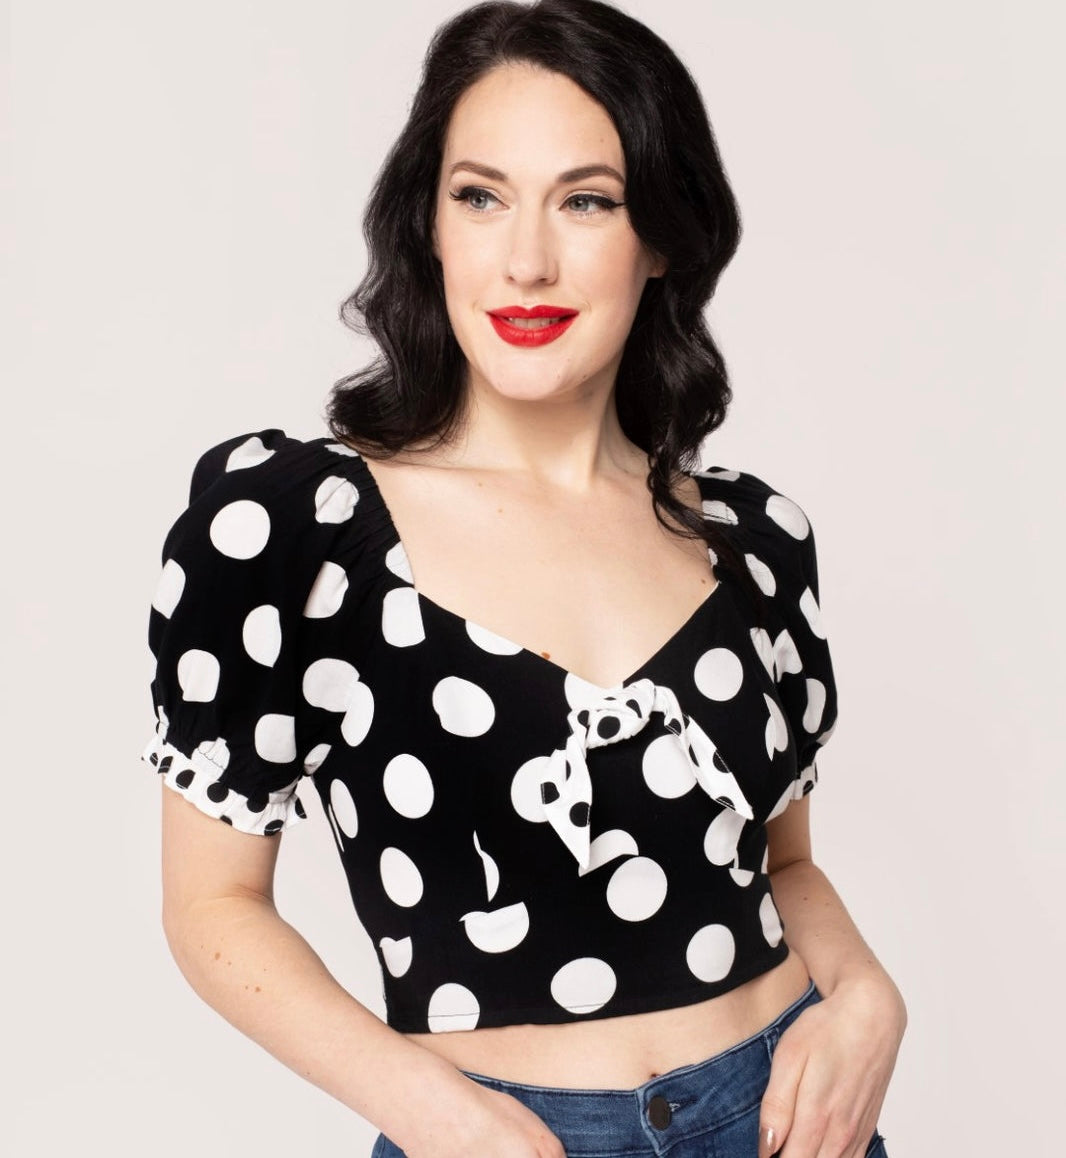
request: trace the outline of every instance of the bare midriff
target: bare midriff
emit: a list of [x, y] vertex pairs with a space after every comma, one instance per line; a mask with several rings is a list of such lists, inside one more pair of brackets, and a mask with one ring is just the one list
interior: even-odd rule
[[632, 1089], [672, 1069], [700, 1062], [758, 1033], [801, 996], [811, 982], [807, 967], [794, 949], [785, 960], [771, 970], [723, 994], [699, 1003], [649, 1012], [561, 1024], [527, 1024], [405, 1036], [436, 1053], [464, 1071], [524, 1084], [569, 1088]]

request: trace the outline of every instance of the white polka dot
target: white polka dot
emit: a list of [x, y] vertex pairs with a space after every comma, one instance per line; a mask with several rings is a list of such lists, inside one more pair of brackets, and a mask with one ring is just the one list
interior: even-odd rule
[[530, 758], [519, 768], [512, 779], [510, 794], [512, 805], [519, 816], [528, 821], [537, 823], [546, 821], [541, 795], [541, 783], [544, 778], [544, 770], [551, 758], [546, 755]]
[[706, 832], [704, 842], [704, 855], [713, 865], [724, 866], [730, 864], [736, 856], [738, 841], [746, 819], [727, 807], [722, 812], [711, 821]]
[[764, 851], [763, 857], [761, 863], [760, 871], [762, 874], [766, 874], [768, 866], [769, 847], [767, 847]]
[[398, 978], [404, 976], [410, 967], [413, 956], [412, 938], [408, 936], [398, 940], [394, 940], [388, 937], [382, 937], [379, 943], [385, 965], [392, 976]]
[[322, 743], [315, 746], [307, 755], [304, 760], [303, 765], [304, 772], [309, 775], [313, 775], [325, 760], [331, 750], [331, 745]]
[[350, 791], [347, 785], [342, 779], [334, 778], [330, 786], [330, 802], [334, 815], [341, 830], [347, 837], [353, 838], [357, 835], [358, 827], [358, 819], [356, 807]]
[[739, 690], [743, 681], [743, 666], [737, 655], [728, 648], [718, 647], [706, 651], [696, 663], [694, 678], [697, 687], [704, 696], [715, 701], [725, 701], [734, 697]]
[[410, 907], [418, 903], [423, 894], [423, 881], [420, 872], [410, 857], [399, 848], [388, 846], [381, 853], [379, 866], [382, 883], [386, 893], [394, 903], [403, 907]]
[[745, 554], [745, 560], [749, 570], [760, 590], [767, 596], [773, 596], [776, 591], [776, 580], [770, 568], [756, 556], [752, 554]]
[[504, 952], [514, 948], [524, 939], [529, 930], [529, 915], [525, 903], [519, 902], [491, 912], [472, 911], [461, 917], [467, 937], [475, 947], [484, 952], [495, 953]]
[[607, 902], [613, 913], [621, 919], [633, 922], [646, 920], [659, 910], [665, 900], [667, 892], [667, 881], [666, 874], [658, 863], [647, 857], [638, 856], [627, 860], [614, 871], [608, 884], [606, 895]]
[[220, 677], [220, 665], [216, 657], [209, 652], [197, 649], [190, 649], [182, 654], [177, 663], [176, 672], [183, 699], [188, 702], [211, 702], [216, 694]]
[[386, 553], [385, 560], [386, 567], [399, 578], [408, 583], [413, 583], [413, 572], [403, 544], [399, 541]]
[[322, 658], [311, 663], [305, 672], [302, 683], [303, 696], [310, 705], [330, 712], [345, 712], [348, 708], [355, 688], [359, 681], [358, 671], [346, 661], [333, 658]]
[[257, 722], [254, 734], [254, 746], [257, 753], [264, 760], [274, 763], [288, 763], [296, 759], [295, 722], [293, 715], [277, 714], [264, 714]]
[[768, 757], [772, 759], [774, 751], [785, 751], [788, 746], [788, 729], [786, 720], [777, 702], [764, 692], [764, 700], [770, 713], [767, 721], [765, 738]]
[[270, 534], [270, 518], [266, 509], [259, 503], [249, 500], [235, 500], [218, 511], [210, 524], [209, 537], [217, 550], [228, 557], [243, 560], [252, 558], [259, 554], [266, 545]]
[[736, 481], [740, 476], [740, 472], [736, 470], [723, 468], [709, 468], [706, 470], [695, 472], [700, 477], [721, 479], [727, 481]]
[[759, 913], [763, 934], [771, 947], [776, 947], [782, 939], [783, 930], [779, 914], [770, 893], [767, 893], [760, 904]]
[[335, 614], [340, 607], [348, 588], [348, 577], [344, 568], [331, 561], [325, 561], [321, 566], [306, 601], [303, 611], [304, 616], [310, 618], [325, 618]]
[[354, 457], [360, 457], [358, 452], [354, 449], [342, 443], [336, 442], [326, 444], [326, 449], [343, 456]]
[[701, 503], [704, 515], [714, 521], [730, 525], [737, 525], [738, 519], [734, 511], [723, 500], [706, 500]]
[[768, 632], [763, 627], [751, 628], [752, 642], [759, 657], [770, 676], [774, 678], [774, 657], [773, 644]]
[[606, 1004], [614, 994], [617, 983], [614, 971], [604, 960], [593, 957], [582, 957], [570, 961], [556, 972], [552, 979], [550, 988], [553, 999], [561, 1006], [572, 1013], [587, 1013], [596, 1011]]
[[665, 735], [656, 738], [647, 745], [642, 758], [642, 772], [649, 789], [658, 796], [667, 799], [674, 799], [690, 791], [697, 783], [691, 762], [674, 735]]
[[636, 856], [639, 852], [637, 843], [630, 833], [620, 829], [612, 829], [602, 833], [590, 842], [588, 867], [579, 868], [579, 876], [582, 876], [621, 856]]
[[809, 532], [809, 523], [802, 509], [791, 500], [779, 494], [769, 496], [766, 505], [766, 514], [779, 526], [797, 540], [802, 540], [806, 538]]
[[476, 1028], [480, 1013], [480, 1007], [474, 994], [468, 988], [456, 983], [445, 983], [437, 988], [431, 996], [428, 1007], [428, 1025], [431, 1032], [470, 1030]]
[[274, 605], [263, 604], [249, 612], [244, 621], [242, 635], [245, 650], [253, 660], [267, 667], [273, 667], [280, 653], [282, 636], [279, 611]]
[[805, 731], [812, 734], [817, 732], [821, 724], [827, 697], [825, 684], [820, 680], [813, 678], [807, 678], [806, 683], [808, 703], [802, 721]]
[[430, 811], [434, 797], [433, 782], [426, 766], [413, 755], [402, 753], [392, 758], [386, 767], [383, 776], [383, 785], [386, 798], [395, 811], [408, 818], [420, 818]]
[[755, 874], [752, 870], [747, 870], [736, 867], [730, 867], [729, 873], [734, 882], [740, 887], [746, 887], [751, 884]]
[[495, 720], [495, 709], [490, 696], [481, 688], [472, 682], [457, 676], [448, 676], [438, 682], [432, 693], [432, 704], [444, 729], [455, 735], [470, 737], [480, 736], [489, 730]]
[[152, 606], [165, 617], [169, 619], [181, 598], [184, 589], [186, 578], [184, 570], [174, 559], [168, 559], [164, 566], [160, 575], [152, 602]]
[[401, 587], [390, 590], [385, 596], [382, 603], [382, 631], [387, 643], [397, 647], [406, 647], [421, 643], [425, 638], [425, 634], [418, 594], [413, 587]]
[[354, 747], [361, 743], [369, 732], [374, 716], [374, 698], [370, 688], [365, 683], [359, 682], [354, 686], [350, 703], [341, 723], [341, 735], [348, 745]]
[[698, 930], [689, 941], [686, 952], [686, 961], [689, 969], [700, 981], [713, 982], [721, 980], [730, 972], [735, 958], [735, 942], [732, 934], [727, 927], [721, 924], [709, 924]]
[[348, 480], [331, 475], [323, 481], [316, 490], [315, 499], [316, 522], [328, 524], [339, 524], [351, 518], [359, 497], [358, 489]]
[[813, 634], [820, 639], [825, 639], [826, 635], [823, 625], [819, 605], [810, 587], [806, 587], [799, 601], [799, 606]]
[[498, 867], [493, 857], [482, 849], [476, 830], [473, 834], [473, 842], [476, 850], [482, 862], [485, 879], [487, 901], [492, 900], [499, 886], [500, 876]]
[[603, 697], [605, 691], [613, 690], [591, 683], [569, 672], [564, 679], [564, 695], [571, 710], [579, 709], [583, 707], [599, 704]]
[[229, 764], [231, 756], [227, 743], [222, 737], [214, 740], [205, 740], [198, 745], [197, 750], [213, 765], [221, 770], [225, 770]]
[[799, 673], [802, 669], [802, 661], [793, 639], [788, 630], [784, 629], [779, 634], [773, 645], [776, 678], [778, 681], [783, 673]]
[[265, 461], [274, 455], [275, 450], [266, 448], [259, 436], [253, 436], [247, 439], [232, 451], [228, 457], [225, 469], [228, 472], [253, 466]]
[[498, 635], [471, 621], [466, 620], [466, 630], [469, 637], [478, 647], [487, 652], [500, 655], [510, 655], [517, 654], [524, 649], [519, 645]]

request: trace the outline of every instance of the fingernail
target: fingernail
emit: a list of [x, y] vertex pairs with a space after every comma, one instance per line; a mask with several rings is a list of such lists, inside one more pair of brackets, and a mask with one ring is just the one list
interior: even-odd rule
[[765, 1150], [766, 1154], [772, 1157], [774, 1150], [775, 1130], [771, 1127], [767, 1127], [765, 1130]]

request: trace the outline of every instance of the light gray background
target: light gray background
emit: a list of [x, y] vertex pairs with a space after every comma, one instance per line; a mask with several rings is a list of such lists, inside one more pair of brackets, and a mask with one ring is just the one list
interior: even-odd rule
[[[818, 533], [823, 603], [840, 685], [841, 717], [813, 799], [814, 853], [905, 995], [911, 1022], [881, 1120], [891, 1156], [1052, 1155], [1061, 1152], [1063, 701], [1061, 430], [1064, 183], [1059, 5], [908, 1], [884, 4], [629, 0], [625, 8], [674, 44], [702, 87], [747, 230], [710, 313], [737, 391], [728, 423], [707, 444], [705, 463], [752, 470], [806, 507]], [[329, 386], [371, 353], [335, 316], [364, 267], [360, 215], [371, 180], [405, 116], [429, 35], [459, 4], [188, 0], [180, 6], [129, 0], [22, 0], [12, 9], [11, 97], [3, 133], [15, 163], [5, 251], [4, 593], [5, 831], [5, 1151], [14, 1155], [272, 1156], [367, 1153], [375, 1131], [231, 1028], [187, 987], [167, 952], [159, 922], [159, 778], [137, 759], [152, 727], [146, 626], [164, 532], [182, 507], [194, 458], [219, 439], [272, 424], [313, 438]], [[353, 994], [382, 1012], [375, 958], [351, 906], [318, 798], [302, 793], [312, 820], [283, 837], [278, 902]]]

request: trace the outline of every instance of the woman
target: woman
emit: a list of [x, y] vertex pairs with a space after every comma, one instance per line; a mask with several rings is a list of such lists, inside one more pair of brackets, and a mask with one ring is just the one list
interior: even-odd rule
[[[538, 4], [484, 3], [457, 16], [435, 36], [408, 123], [382, 169], [366, 216], [371, 270], [350, 303], [385, 352], [379, 363], [334, 388], [329, 437], [300, 442], [275, 429], [237, 436], [204, 453], [194, 473], [189, 506], [169, 533], [150, 626], [159, 728], [144, 755], [164, 777], [164, 926], [178, 964], [199, 993], [245, 1034], [380, 1128], [376, 1156], [648, 1154], [853, 1158], [885, 1152], [876, 1124], [905, 1024], [904, 1003], [810, 856], [808, 793], [837, 710], [831, 664], [819, 621], [813, 533], [801, 508], [749, 473], [690, 470], [704, 436], [721, 423], [731, 392], [701, 312], [739, 241], [739, 219], [697, 91], [675, 54], [644, 26], [597, 0], [545, 0]], [[387, 1025], [342, 989], [272, 904], [278, 833], [305, 816], [294, 788], [306, 774], [320, 794], [357, 907], [381, 957]]]

